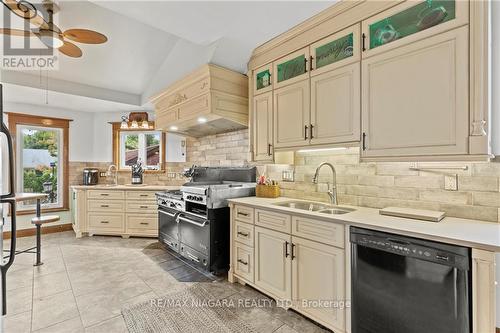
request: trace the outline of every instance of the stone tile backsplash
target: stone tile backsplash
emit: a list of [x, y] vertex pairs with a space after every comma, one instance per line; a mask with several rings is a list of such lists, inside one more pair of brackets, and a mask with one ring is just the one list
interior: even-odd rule
[[[179, 185], [186, 181], [181, 175], [183, 169], [194, 164], [202, 166], [241, 166], [256, 165], [259, 171], [276, 180], [281, 181], [282, 170], [294, 170], [294, 182], [281, 182], [283, 196], [328, 202], [329, 198], [326, 193], [332, 172], [327, 168], [322, 169], [318, 185], [313, 184], [312, 179], [317, 165], [325, 161], [332, 163], [337, 170], [337, 187], [339, 203], [344, 204], [380, 208], [395, 206], [445, 211], [450, 216], [495, 222], [499, 222], [500, 202], [499, 182], [500, 176], [500, 163], [492, 162], [419, 162], [420, 167], [445, 166], [454, 167], [467, 165], [468, 170], [439, 170], [417, 171], [409, 169], [414, 164], [407, 162], [360, 163], [359, 158], [359, 148], [350, 148], [343, 150], [304, 152], [296, 152], [293, 165], [259, 164], [250, 160], [248, 129], [200, 138], [187, 138], [187, 163], [168, 163], [166, 173], [145, 174], [145, 183], [152, 184]], [[85, 167], [96, 167], [105, 172], [110, 163], [70, 162], [70, 184], [81, 184], [81, 170]], [[458, 175], [458, 191], [445, 190], [445, 175]], [[130, 183], [130, 177], [128, 172], [119, 172], [119, 183]]]

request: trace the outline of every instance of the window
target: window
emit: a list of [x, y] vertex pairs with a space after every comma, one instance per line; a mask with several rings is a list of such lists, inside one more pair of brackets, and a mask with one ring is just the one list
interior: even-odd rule
[[165, 134], [160, 131], [150, 130], [120, 130], [119, 123], [113, 123], [113, 138], [114, 142], [113, 147], [114, 164], [118, 166], [120, 170], [129, 170], [131, 166], [135, 164], [139, 161], [142, 163], [143, 169], [147, 172], [163, 170], [165, 146]]
[[[68, 136], [69, 120], [53, 118], [49, 118], [10, 113], [8, 117], [9, 127], [15, 143], [16, 161], [16, 186], [17, 192], [30, 192], [45, 193], [49, 196], [42, 201], [42, 209], [47, 210], [59, 210], [68, 209]], [[36, 201], [20, 203], [18, 209], [20, 213], [30, 213], [34, 211]]]

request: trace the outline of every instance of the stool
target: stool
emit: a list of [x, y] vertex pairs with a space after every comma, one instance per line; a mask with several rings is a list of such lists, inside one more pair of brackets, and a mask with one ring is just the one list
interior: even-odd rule
[[[31, 223], [35, 225], [36, 227], [36, 261], [35, 266], [38, 266], [43, 264], [41, 261], [41, 225], [47, 223], [55, 222], [60, 220], [60, 217], [56, 215], [48, 215], [46, 216], [37, 216], [31, 219]], [[33, 249], [32, 247], [30, 250]]]

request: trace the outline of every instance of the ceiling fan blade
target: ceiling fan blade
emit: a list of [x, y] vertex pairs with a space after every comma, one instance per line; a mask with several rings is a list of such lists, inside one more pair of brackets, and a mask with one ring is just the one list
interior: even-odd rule
[[1, 28], [0, 29], [0, 34], [7, 35], [15, 36], [30, 37], [34, 37], [37, 35], [30, 31], [21, 30], [17, 29]]
[[99, 44], [104, 43], [108, 40], [106, 36], [98, 32], [90, 30], [84, 29], [71, 29], [64, 31], [63, 36], [68, 39], [81, 43], [94, 44]]
[[48, 29], [49, 27], [48, 23], [44, 20], [42, 16], [39, 15], [35, 7], [28, 2], [19, 2], [15, 0], [2, 0], [3, 4], [10, 9], [13, 13], [22, 18], [29, 20], [33, 24], [37, 26], [42, 29]]
[[82, 56], [82, 51], [79, 47], [72, 43], [65, 41], [64, 40], [64, 45], [58, 49], [60, 52], [70, 57], [77, 58], [78, 58]]

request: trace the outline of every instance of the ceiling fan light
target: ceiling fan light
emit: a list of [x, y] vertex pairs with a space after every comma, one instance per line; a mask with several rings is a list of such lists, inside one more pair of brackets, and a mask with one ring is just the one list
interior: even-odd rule
[[63, 46], [64, 42], [58, 33], [54, 31], [48, 30], [41, 30], [39, 33], [39, 37], [42, 42], [47, 46], [51, 48], [59, 48]]

